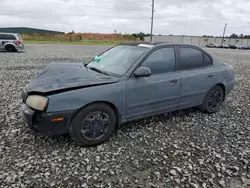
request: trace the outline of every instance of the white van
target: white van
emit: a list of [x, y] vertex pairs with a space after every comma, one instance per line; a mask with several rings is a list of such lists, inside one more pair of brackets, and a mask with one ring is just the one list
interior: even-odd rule
[[9, 52], [16, 52], [20, 50], [24, 50], [25, 46], [24, 48], [24, 43], [20, 35], [19, 34], [11, 33], [0, 33], [0, 50], [5, 50]]

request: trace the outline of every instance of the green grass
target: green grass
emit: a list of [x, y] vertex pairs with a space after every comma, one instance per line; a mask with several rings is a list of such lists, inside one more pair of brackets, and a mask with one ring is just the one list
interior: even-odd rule
[[82, 45], [80, 44], [85, 45], [113, 45], [120, 44], [122, 42], [129, 42], [127, 41], [114, 41], [98, 40], [87, 40], [75, 41], [69, 42], [71, 41], [56, 41], [52, 40], [44, 41], [26, 40], [24, 40], [24, 43], [27, 44], [69, 44]]

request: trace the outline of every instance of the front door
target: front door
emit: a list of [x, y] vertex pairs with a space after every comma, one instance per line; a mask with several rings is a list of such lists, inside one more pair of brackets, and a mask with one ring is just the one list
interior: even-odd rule
[[180, 97], [181, 95], [180, 107], [183, 108], [195, 106], [201, 104], [205, 96], [209, 89], [210, 89], [214, 86], [216, 78], [214, 74], [214, 69], [212, 65], [212, 61], [210, 57], [205, 53], [195, 48], [191, 47], [179, 47], [179, 66], [181, 78], [180, 77], [181, 86]]
[[173, 109], [178, 108], [178, 102], [180, 94], [180, 78], [179, 74], [176, 70], [176, 64], [175, 47], [162, 47], [152, 52], [140, 66], [147, 67], [151, 69], [152, 74], [148, 77], [137, 77], [131, 76], [127, 81], [127, 119], [131, 119], [141, 117], [148, 115], [152, 115], [165, 112]]

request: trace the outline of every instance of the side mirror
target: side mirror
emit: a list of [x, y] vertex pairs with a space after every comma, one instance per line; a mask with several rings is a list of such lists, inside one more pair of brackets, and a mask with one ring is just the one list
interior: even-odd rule
[[138, 77], [147, 77], [151, 75], [151, 70], [147, 67], [139, 67], [134, 73], [135, 76]]

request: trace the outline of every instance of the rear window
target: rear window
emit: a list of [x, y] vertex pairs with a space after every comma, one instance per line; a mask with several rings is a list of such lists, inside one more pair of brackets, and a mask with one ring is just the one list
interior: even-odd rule
[[18, 39], [21, 40], [22, 40], [21, 36], [19, 35], [17, 35]]

